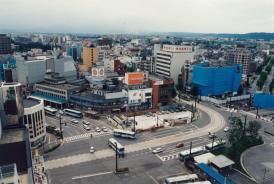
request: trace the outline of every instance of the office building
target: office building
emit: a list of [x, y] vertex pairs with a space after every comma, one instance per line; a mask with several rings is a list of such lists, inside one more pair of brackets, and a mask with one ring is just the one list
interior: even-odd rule
[[66, 48], [67, 54], [67, 55], [72, 57], [74, 61], [76, 61], [80, 59], [81, 57], [82, 52], [83, 48], [82, 44], [80, 43], [75, 43], [71, 45]]
[[16, 164], [14, 163], [15, 164], [3, 165], [5, 166], [0, 166], [0, 180], [1, 184], [18, 184], [22, 183], [20, 181], [19, 175], [18, 173]]
[[90, 46], [84, 46], [83, 49], [82, 57], [83, 59], [83, 63], [80, 67], [80, 71], [83, 72], [90, 72], [91, 69], [93, 65], [97, 63], [98, 61], [99, 53], [99, 49], [97, 48], [93, 45], [88, 45]]
[[45, 119], [44, 104], [42, 99], [31, 97], [28, 98], [23, 100], [24, 110], [24, 117], [23, 121], [25, 126], [27, 127], [29, 132], [30, 144], [32, 148], [35, 148], [42, 145], [44, 143], [46, 134], [46, 128], [45, 123], [46, 123]]
[[6, 128], [19, 127], [23, 125], [24, 108], [23, 107], [23, 98], [22, 85], [19, 83], [3, 83], [1, 84], [0, 97], [0, 113], [2, 125], [3, 128]]
[[12, 54], [11, 45], [11, 39], [4, 34], [0, 34], [0, 55]]
[[202, 63], [194, 66], [193, 65], [192, 82], [192, 86], [195, 87], [197, 94], [201, 95], [202, 96], [213, 96], [224, 95], [229, 93], [233, 93], [233, 94], [237, 93], [239, 87], [241, 82], [242, 74], [242, 65], [222, 66], [210, 66], [209, 63]]
[[11, 81], [15, 81], [17, 79], [16, 66], [16, 60], [14, 56], [12, 55], [0, 55], [0, 81], [7, 81], [5, 80]]
[[43, 98], [45, 105], [48, 105], [57, 107], [62, 108], [67, 106], [67, 103], [69, 99], [69, 95], [80, 91], [81, 87], [67, 83], [64, 77], [61, 76], [57, 73], [47, 73], [45, 76], [45, 80], [42, 82], [36, 83], [34, 86], [34, 93], [31, 95], [39, 98]]
[[176, 85], [178, 81], [178, 76], [181, 72], [182, 67], [186, 62], [190, 62], [192, 61], [194, 57], [194, 53], [193, 48], [192, 46], [170, 45], [163, 45], [162, 49], [158, 51], [156, 51], [155, 68], [155, 73], [158, 75], [170, 78], [172, 78], [174, 81]]

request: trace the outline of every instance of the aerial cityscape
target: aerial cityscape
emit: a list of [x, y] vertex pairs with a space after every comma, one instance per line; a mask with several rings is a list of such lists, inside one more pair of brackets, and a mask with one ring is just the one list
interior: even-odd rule
[[0, 184], [251, 184], [274, 184], [274, 0], [241, 0], [147, 0], [77, 0], [72, 1], [58, 0], [0, 0]]

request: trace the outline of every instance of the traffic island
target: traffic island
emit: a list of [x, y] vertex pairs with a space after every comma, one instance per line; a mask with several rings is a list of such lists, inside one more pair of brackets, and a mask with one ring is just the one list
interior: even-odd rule
[[114, 171], [114, 174], [120, 174], [129, 173], [129, 168], [127, 167], [123, 168], [119, 168]]

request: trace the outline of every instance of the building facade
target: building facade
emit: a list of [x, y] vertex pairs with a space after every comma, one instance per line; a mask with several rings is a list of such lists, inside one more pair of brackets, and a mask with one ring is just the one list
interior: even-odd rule
[[91, 67], [98, 62], [99, 53], [99, 49], [94, 46], [85, 46], [84, 45], [82, 54], [83, 62], [83, 63], [81, 67], [79, 68], [83, 71], [80, 72], [90, 72]]
[[11, 45], [11, 39], [4, 34], [0, 34], [0, 55], [12, 54]]
[[32, 148], [35, 148], [43, 144], [45, 140], [46, 132], [46, 125], [44, 108], [44, 104], [42, 99], [35, 98], [31, 97], [27, 98], [29, 99], [24, 99], [23, 103], [24, 105], [24, 119], [23, 121], [26, 127], [28, 128], [29, 132], [30, 143]]
[[181, 69], [183, 65], [187, 62], [191, 62], [192, 61], [194, 57], [194, 53], [193, 48], [192, 46], [188, 46], [170, 45], [163, 45], [163, 47], [160, 51], [156, 51], [155, 68], [155, 73], [158, 75], [170, 78], [172, 78], [174, 81], [176, 85], [178, 81], [178, 76], [181, 72]]

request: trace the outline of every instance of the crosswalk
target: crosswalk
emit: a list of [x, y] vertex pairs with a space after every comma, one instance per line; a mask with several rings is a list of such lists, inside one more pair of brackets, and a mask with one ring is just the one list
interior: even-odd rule
[[92, 137], [96, 137], [100, 136], [109, 135], [113, 133], [109, 131], [110, 132], [96, 132], [81, 134], [69, 137], [65, 137], [63, 141], [66, 143], [73, 142], [79, 140], [88, 139], [92, 138], [91, 137], [92, 134]]
[[[186, 142], [183, 148], [176, 148], [176, 145], [172, 144], [173, 145], [167, 145], [163, 147], [164, 151], [162, 153], [156, 154], [155, 154], [157, 158], [158, 158], [163, 162], [165, 162], [171, 160], [178, 159], [179, 155], [180, 152], [185, 150], [189, 149], [190, 142]], [[192, 146], [194, 147], [203, 146], [209, 143], [211, 141], [205, 138], [200, 138], [192, 141]]]

